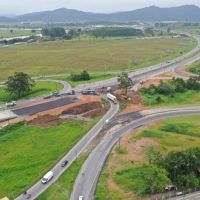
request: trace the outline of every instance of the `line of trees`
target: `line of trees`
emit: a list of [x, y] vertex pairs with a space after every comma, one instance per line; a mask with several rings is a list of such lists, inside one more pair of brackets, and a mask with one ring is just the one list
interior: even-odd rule
[[53, 27], [51, 28], [43, 28], [41, 32], [43, 36], [49, 37], [52, 38], [66, 38], [67, 36], [67, 35], [64, 28], [60, 27]]
[[87, 34], [91, 35], [95, 37], [121, 37], [119, 36], [123, 37], [124, 35], [124, 37], [133, 36], [142, 36], [144, 35], [142, 30], [131, 28], [115, 28], [109, 27], [111, 28], [106, 27], [108, 28], [100, 28], [88, 31]]

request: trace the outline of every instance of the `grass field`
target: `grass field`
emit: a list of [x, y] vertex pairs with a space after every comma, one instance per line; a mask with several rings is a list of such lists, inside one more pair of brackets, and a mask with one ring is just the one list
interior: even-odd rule
[[197, 61], [195, 62], [190, 66], [187, 68], [188, 71], [192, 73], [196, 74], [200, 73], [200, 61]]
[[90, 78], [92, 78], [88, 81], [89, 80], [85, 81], [72, 81], [69, 75], [64, 76], [60, 76], [50, 77], [50, 79], [55, 80], [61, 80], [66, 81], [70, 83], [72, 87], [75, 87], [81, 84], [90, 83], [98, 81], [107, 79], [115, 77], [119, 76], [118, 75], [118, 73], [92, 73], [91, 75], [90, 73]]
[[164, 39], [146, 39], [142, 40], [130, 39], [116, 39], [94, 40], [82, 40], [62, 41], [46, 42], [35, 44], [31, 44], [18, 46], [14, 46], [0, 49], [0, 68], [1, 72], [0, 76], [0, 80], [4, 80], [8, 76], [12, 74], [16, 71], [22, 71], [33, 76], [54, 74], [58, 74], [75, 72], [79, 72], [85, 69], [91, 72], [98, 72], [120, 70], [131, 70], [151, 65], [162, 61], [166, 61], [190, 50], [196, 45], [196, 41], [188, 39], [174, 38], [166, 38]]
[[[150, 107], [161, 107], [170, 106], [174, 106], [189, 105], [187, 106], [196, 105], [200, 105], [200, 92], [191, 90], [187, 90], [186, 92], [182, 93], [176, 93], [174, 96], [174, 97], [162, 95], [157, 94], [153, 95], [150, 95], [146, 94], [142, 96], [142, 100], [144, 104]], [[163, 102], [159, 103], [156, 102], [156, 98], [159, 96], [161, 97]]]
[[9, 29], [0, 29], [0, 39], [7, 38], [9, 38], [21, 36], [28, 36], [35, 35], [40, 33], [41, 32], [37, 31], [34, 33], [32, 33], [30, 29], [19, 29], [11, 28]]
[[[53, 82], [37, 82], [31, 93], [25, 97], [23, 98], [30, 98], [45, 94], [48, 94], [55, 91], [61, 90], [63, 87], [63, 85], [59, 83]], [[9, 102], [13, 100], [17, 100], [16, 99], [15, 97], [10, 95], [6, 90], [5, 92], [5, 89], [1, 87], [0, 90], [0, 104], [2, 103]]]
[[87, 122], [81, 122], [75, 121], [69, 122], [59, 125], [55, 127], [44, 129], [29, 125], [25, 125], [21, 124], [12, 125], [4, 129], [0, 130], [0, 197], [7, 196], [13, 198], [18, 194], [24, 191], [43, 176], [54, 164], [80, 140], [84, 135], [99, 119], [99, 116], [91, 121]]
[[[150, 126], [150, 125], [137, 132], [133, 135], [131, 134], [125, 139], [121, 141], [121, 147], [127, 150], [125, 154], [114, 153], [117, 147], [113, 150], [111, 155], [108, 160], [100, 178], [97, 189], [96, 194], [95, 200], [109, 199], [120, 200], [149, 200], [149, 197], [139, 196], [144, 193], [145, 189], [149, 183], [145, 182], [145, 179], [143, 175], [148, 174], [149, 168], [144, 166], [149, 166], [149, 159], [152, 152], [158, 152], [164, 155], [171, 151], [176, 151], [185, 150], [192, 147], [199, 147], [200, 143], [200, 126], [199, 116], [183, 116], [174, 118], [170, 118], [165, 120], [161, 122], [157, 122]], [[140, 143], [141, 148], [138, 147]]]
[[68, 200], [70, 199], [70, 195], [73, 189], [73, 186], [75, 182], [77, 176], [83, 164], [86, 159], [86, 156], [79, 158], [78, 160], [74, 162], [64, 174], [46, 191], [35, 200]]

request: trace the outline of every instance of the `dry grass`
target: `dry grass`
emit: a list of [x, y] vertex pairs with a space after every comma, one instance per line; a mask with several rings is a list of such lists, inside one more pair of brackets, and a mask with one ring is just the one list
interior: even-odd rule
[[[76, 72], [84, 69], [95, 72], [104, 70], [109, 71], [130, 69], [129, 64], [137, 61], [138, 65], [132, 66], [132, 69], [146, 66], [166, 60], [180, 55], [180, 52], [184, 53], [194, 47], [196, 42], [185, 39], [176, 38], [172, 39], [147, 39], [143, 40], [129, 39], [117, 39], [95, 40], [82, 40], [46, 42], [35, 44], [31, 44], [18, 46], [14, 46], [0, 49], [0, 80], [4, 80], [8, 76], [12, 74], [16, 71], [22, 71], [35, 76], [40, 75], [55, 74]], [[172, 49], [175, 53], [170, 53], [165, 49]], [[187, 46], [180, 45], [184, 43], [188, 43]]]

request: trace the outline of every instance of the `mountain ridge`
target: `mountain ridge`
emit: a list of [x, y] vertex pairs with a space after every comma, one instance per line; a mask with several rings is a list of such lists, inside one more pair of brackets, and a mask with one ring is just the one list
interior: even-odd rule
[[17, 16], [12, 18], [4, 17], [0, 17], [0, 22], [4, 21], [29, 22], [46, 22], [44, 23], [53, 22], [63, 22], [67, 23], [86, 22], [97, 22], [101, 21], [116, 22], [120, 22], [143, 21], [168, 21], [172, 20], [183, 21], [200, 21], [200, 7], [193, 5], [182, 5], [184, 6], [172, 7], [162, 8], [155, 6], [151, 6], [139, 9], [128, 11], [124, 11], [112, 13], [97, 13], [87, 12], [81, 11], [74, 9], [61, 8], [49, 11], [35, 12]]

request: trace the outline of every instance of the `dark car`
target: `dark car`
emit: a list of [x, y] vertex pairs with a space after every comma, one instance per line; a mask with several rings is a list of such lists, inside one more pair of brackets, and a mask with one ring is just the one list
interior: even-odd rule
[[61, 166], [64, 167], [68, 164], [68, 161], [66, 160], [62, 162]]

